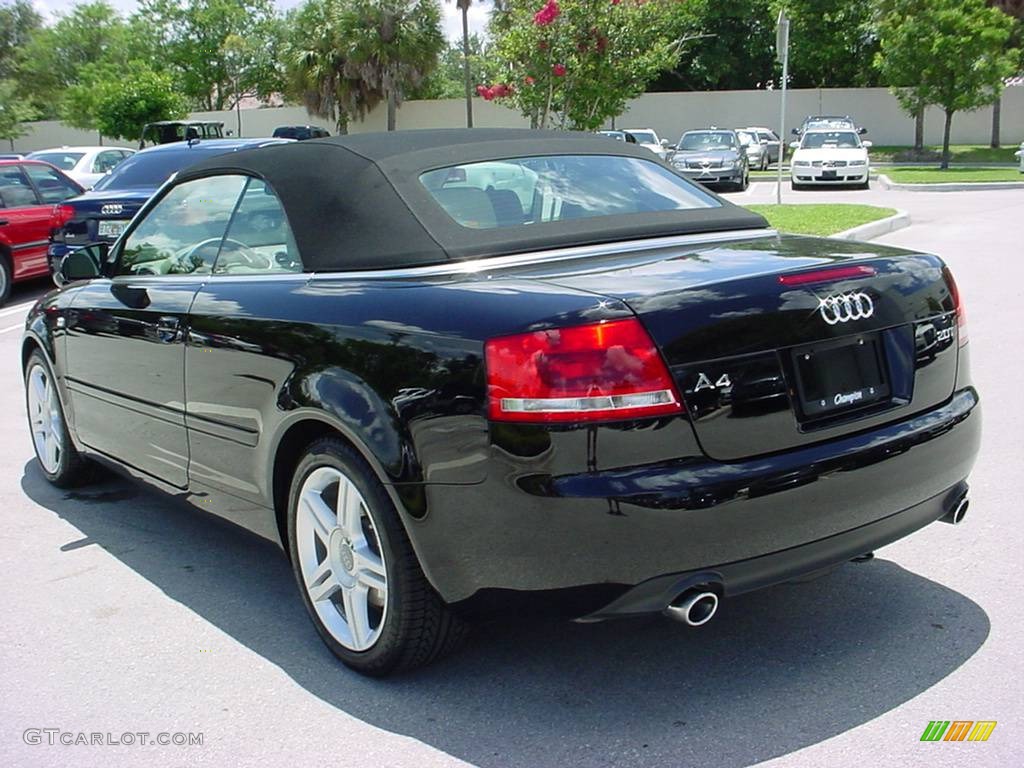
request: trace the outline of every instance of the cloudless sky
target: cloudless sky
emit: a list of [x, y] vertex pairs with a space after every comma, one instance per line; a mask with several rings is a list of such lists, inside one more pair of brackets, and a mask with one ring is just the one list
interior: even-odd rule
[[[446, 2], [440, 1], [443, 18], [443, 25], [448, 38], [453, 40], [461, 38], [461, 16], [454, 2]], [[44, 17], [49, 17], [66, 11], [76, 4], [73, 0], [33, 0], [33, 4]], [[489, 10], [489, 3], [485, 4], [475, 0], [469, 11], [470, 32], [483, 32], [485, 27]], [[135, 11], [137, 7], [137, 0], [107, 0], [108, 3], [126, 15]], [[274, 0], [280, 9], [285, 10], [302, 4], [302, 0]]]

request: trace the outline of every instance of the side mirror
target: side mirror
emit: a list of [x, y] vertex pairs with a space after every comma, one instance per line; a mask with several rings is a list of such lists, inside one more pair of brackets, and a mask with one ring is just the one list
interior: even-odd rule
[[791, 142], [789, 145], [790, 148], [795, 150], [799, 148], [800, 147], [800, 143], [801, 142], [797, 141], [795, 142]]
[[186, 141], [191, 142], [199, 139], [199, 133], [196, 127], [188, 127], [186, 130], [186, 136], [185, 134]]
[[228, 129], [225, 133], [226, 136], [229, 137], [233, 136], [233, 131], [230, 129]]
[[868, 133], [867, 129], [863, 127], [860, 127], [857, 131], [859, 135], [864, 135]]
[[864, 140], [866, 141], [862, 141], [862, 146], [865, 148], [870, 148], [874, 145], [873, 144], [870, 140]]
[[660, 143], [662, 147], [668, 148], [669, 144], [669, 143], [667, 139], [661, 139]]
[[81, 280], [88, 280], [101, 276], [109, 251], [109, 245], [105, 243], [98, 243], [68, 252], [61, 261], [56, 274], [57, 282], [61, 285]]

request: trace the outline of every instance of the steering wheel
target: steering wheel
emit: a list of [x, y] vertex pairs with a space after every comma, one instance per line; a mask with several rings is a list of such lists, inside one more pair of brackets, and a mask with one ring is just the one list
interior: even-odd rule
[[[202, 241], [191, 247], [186, 249], [177, 255], [178, 264], [187, 272], [194, 272], [197, 268], [196, 259], [201, 263], [211, 263], [216, 256], [218, 267], [237, 265], [263, 270], [270, 269], [272, 265], [270, 258], [255, 251], [246, 244], [234, 239], [214, 237]], [[210, 249], [208, 260], [203, 253], [204, 249]]]

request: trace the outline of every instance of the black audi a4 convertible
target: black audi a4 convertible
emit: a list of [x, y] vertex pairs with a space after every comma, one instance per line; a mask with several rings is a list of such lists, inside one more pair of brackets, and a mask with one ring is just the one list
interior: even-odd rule
[[280, 543], [290, 558], [303, 601], [324, 643], [349, 666], [376, 676], [426, 663], [458, 644], [470, 618], [511, 610], [552, 612], [584, 621], [662, 613], [694, 626], [710, 620], [722, 599], [842, 564], [940, 519], [958, 523], [967, 508], [967, 478], [979, 447], [981, 416], [969, 373], [964, 313], [952, 275], [937, 256], [871, 244], [780, 235], [756, 216], [687, 181], [644, 149], [581, 134], [477, 129], [350, 136], [259, 148], [211, 158], [176, 175], [142, 208], [115, 244], [87, 246], [64, 257], [58, 275], [64, 286], [41, 300], [29, 316], [22, 351], [30, 426], [40, 469], [57, 486], [85, 482], [93, 464], [109, 465]]

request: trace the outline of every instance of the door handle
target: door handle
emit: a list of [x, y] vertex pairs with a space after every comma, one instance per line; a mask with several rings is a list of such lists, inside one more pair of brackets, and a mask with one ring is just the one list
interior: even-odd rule
[[0, 226], [5, 226], [9, 224], [9, 221], [7, 220], [0, 220]]
[[178, 318], [170, 316], [161, 317], [157, 320], [156, 327], [157, 335], [159, 340], [164, 343], [173, 343], [181, 338], [180, 322]]

